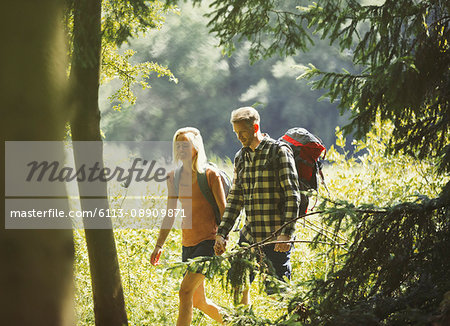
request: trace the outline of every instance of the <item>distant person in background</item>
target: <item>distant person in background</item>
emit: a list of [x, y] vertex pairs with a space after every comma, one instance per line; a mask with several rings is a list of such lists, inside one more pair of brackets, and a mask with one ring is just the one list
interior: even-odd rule
[[[168, 194], [167, 212], [177, 208], [177, 199], [179, 199], [186, 216], [182, 223], [192, 220], [192, 225], [182, 224], [182, 261], [185, 262], [189, 259], [201, 256], [214, 256], [214, 246], [217, 227], [213, 208], [203, 195], [197, 181], [197, 173], [206, 173], [208, 184], [213, 194], [222, 215], [225, 208], [225, 195], [221, 177], [217, 172], [208, 167], [202, 137], [196, 128], [187, 127], [178, 130], [175, 134], [173, 140], [173, 146], [174, 158], [176, 162], [182, 162], [182, 166], [178, 185], [175, 184], [175, 171], [170, 172], [167, 182]], [[217, 306], [206, 298], [204, 284], [205, 276], [200, 273], [188, 271], [183, 278], [179, 292], [180, 305], [177, 326], [190, 325], [193, 315], [194, 306], [219, 323], [223, 323], [222, 317]], [[174, 222], [174, 217], [166, 216], [163, 221], [155, 247], [151, 256], [151, 264], [157, 265], [164, 244]]]
[[[216, 236], [215, 253], [220, 256], [226, 249], [226, 239], [242, 209], [245, 209], [245, 224], [240, 232], [239, 244], [245, 243], [252, 244], [269, 237], [286, 222], [297, 217], [299, 213], [300, 197], [299, 186], [293, 153], [288, 146], [281, 145], [260, 130], [260, 116], [256, 109], [248, 106], [232, 111], [230, 122], [236, 135], [243, 147], [236, 155], [234, 162], [234, 176], [225, 211]], [[273, 266], [276, 277], [282, 280], [291, 276], [291, 266], [290, 262], [291, 242], [295, 228], [293, 222], [280, 230], [275, 240], [284, 242], [261, 247], [261, 254], [267, 258]], [[242, 304], [249, 304], [248, 288], [243, 291]], [[270, 294], [271, 289], [266, 287], [266, 292]], [[278, 162], [269, 161], [274, 157]]]

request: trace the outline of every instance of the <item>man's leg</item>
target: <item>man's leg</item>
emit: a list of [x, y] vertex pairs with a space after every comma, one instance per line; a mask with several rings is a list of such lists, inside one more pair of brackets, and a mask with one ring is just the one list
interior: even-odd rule
[[246, 286], [242, 293], [242, 298], [240, 302], [240, 304], [245, 305], [249, 305], [250, 303], [250, 297], [249, 290], [249, 286]]
[[[290, 258], [292, 249], [292, 245], [288, 252], [282, 252], [274, 251], [275, 245], [270, 245], [263, 247], [264, 254], [268, 261], [269, 265], [270, 272], [274, 274], [279, 279], [283, 281], [287, 279], [290, 280], [292, 267], [291, 268]], [[266, 284], [266, 293], [273, 294], [275, 290], [270, 284]]]
[[[237, 294], [237, 297], [234, 298], [234, 302], [236, 305], [238, 301], [240, 305], [241, 304], [244, 305], [248, 305], [251, 303], [250, 292], [250, 285], [243, 285], [245, 286], [243, 290], [242, 291], [242, 297], [240, 301], [239, 300], [238, 296], [240, 296], [236, 288], [234, 292]], [[240, 231], [238, 243], [237, 246], [242, 246], [243, 243], [246, 242], [241, 232]], [[251, 271], [250, 274], [250, 284], [252, 283], [255, 277], [255, 275], [253, 271]]]

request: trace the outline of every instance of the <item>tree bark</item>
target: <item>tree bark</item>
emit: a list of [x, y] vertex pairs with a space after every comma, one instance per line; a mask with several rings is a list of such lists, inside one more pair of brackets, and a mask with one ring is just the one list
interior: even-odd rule
[[[75, 163], [78, 169], [86, 153], [82, 153], [76, 144], [77, 141], [97, 141], [97, 149], [89, 154], [90, 162], [99, 162], [103, 168], [103, 157], [100, 127], [100, 113], [98, 105], [98, 97], [101, 56], [101, 0], [76, 0], [74, 11], [74, 32], [72, 64], [70, 77], [73, 93], [74, 115], [71, 121], [72, 140], [75, 142], [74, 147]], [[95, 321], [97, 326], [128, 325], [118, 261], [112, 225], [105, 229], [92, 229], [85, 219], [85, 232], [89, 258], [94, 300]], [[92, 210], [94, 204], [97, 209], [108, 209], [106, 182], [94, 185], [78, 182], [82, 210]], [[85, 195], [93, 191], [92, 186], [96, 186], [95, 193], [100, 195], [93, 204]]]
[[[73, 300], [73, 239], [71, 230], [23, 230], [5, 229], [5, 202], [6, 198], [5, 173], [5, 141], [50, 141], [63, 140], [66, 117], [63, 103], [67, 91], [66, 62], [67, 54], [65, 46], [62, 22], [64, 2], [59, 0], [21, 1], [3, 1], [0, 10], [0, 38], [2, 42], [2, 48], [0, 52], [0, 103], [1, 107], [0, 130], [1, 138], [0, 147], [0, 181], [3, 190], [0, 205], [0, 321], [1, 325], [74, 325]], [[59, 154], [63, 154], [62, 142]]]

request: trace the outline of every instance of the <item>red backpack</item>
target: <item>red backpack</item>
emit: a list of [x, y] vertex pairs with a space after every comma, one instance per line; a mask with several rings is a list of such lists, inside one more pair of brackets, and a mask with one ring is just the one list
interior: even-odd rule
[[[326, 149], [321, 139], [303, 128], [296, 127], [290, 129], [281, 137], [276, 142], [281, 146], [288, 146], [292, 149], [299, 179], [300, 190], [304, 191], [312, 189], [318, 191], [318, 182], [317, 175], [319, 174], [326, 189], [328, 190], [325, 184], [322, 169], [322, 164], [319, 160], [320, 156], [324, 151], [323, 160], [326, 154]], [[236, 155], [234, 160], [238, 175], [242, 173], [243, 165], [242, 148]], [[269, 154], [268, 162], [273, 162], [273, 168], [277, 171], [276, 176], [279, 180], [278, 169], [279, 171], [278, 160], [276, 159], [277, 151], [273, 151], [271, 155]], [[301, 198], [300, 213], [305, 214], [307, 210], [309, 201], [307, 196], [302, 193]], [[239, 175], [237, 180], [240, 180]]]
[[301, 190], [318, 189], [317, 173], [323, 180], [322, 164], [319, 160], [320, 155], [324, 152], [322, 159], [324, 159], [326, 154], [326, 150], [325, 146], [320, 138], [314, 135], [304, 128], [295, 127], [290, 129], [281, 137], [278, 140], [289, 145], [293, 151], [296, 163], [297, 173], [298, 173]]

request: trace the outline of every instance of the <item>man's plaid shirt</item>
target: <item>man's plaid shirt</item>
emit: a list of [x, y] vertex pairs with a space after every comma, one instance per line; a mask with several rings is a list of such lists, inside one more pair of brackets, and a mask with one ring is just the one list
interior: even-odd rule
[[[258, 242], [270, 236], [275, 231], [281, 227], [285, 222], [297, 217], [299, 212], [300, 198], [298, 179], [292, 152], [288, 146], [281, 146], [266, 135], [261, 142], [255, 149], [254, 158], [250, 154], [251, 148], [242, 148], [236, 155], [234, 162], [234, 180], [228, 196], [226, 208], [217, 234], [226, 237], [240, 214], [241, 208], [245, 208], [246, 222], [241, 232], [245, 239], [250, 243]], [[277, 235], [287, 235], [292, 236], [295, 229], [294, 222], [285, 227]], [[244, 155], [243, 163], [239, 163], [240, 155]], [[274, 164], [279, 170], [277, 175]], [[279, 161], [273, 163], [273, 158]], [[244, 168], [241, 172], [236, 170]], [[274, 150], [277, 154], [273, 155]]]

